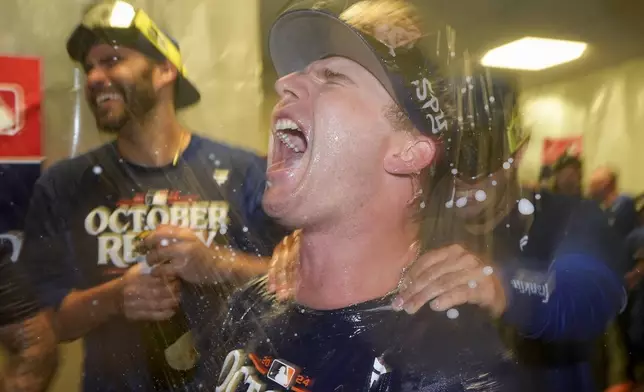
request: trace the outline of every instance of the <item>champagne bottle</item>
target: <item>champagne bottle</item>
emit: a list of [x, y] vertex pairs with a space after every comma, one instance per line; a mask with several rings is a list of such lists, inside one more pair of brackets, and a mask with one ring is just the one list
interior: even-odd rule
[[[153, 383], [154, 391], [177, 391], [182, 390], [194, 380], [195, 374], [195, 368], [198, 357], [189, 323], [185, 314], [180, 307], [173, 317], [167, 320], [141, 322], [142, 341], [144, 346], [148, 371]], [[155, 266], [148, 265], [146, 257], [142, 255], [139, 262], [143, 263], [142, 272], [149, 274]]]

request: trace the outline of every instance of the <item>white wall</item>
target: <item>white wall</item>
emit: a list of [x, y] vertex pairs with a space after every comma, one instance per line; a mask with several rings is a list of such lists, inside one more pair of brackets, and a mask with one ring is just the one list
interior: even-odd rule
[[544, 137], [563, 137], [583, 135], [583, 153], [585, 177], [597, 167], [606, 164], [616, 168], [620, 174], [620, 187], [624, 191], [636, 194], [644, 191], [644, 59], [637, 59], [612, 68], [581, 76], [572, 80], [525, 90], [521, 96], [522, 112], [524, 125], [532, 128], [532, 141], [524, 159], [522, 175], [530, 179], [536, 179], [540, 167], [542, 143]]

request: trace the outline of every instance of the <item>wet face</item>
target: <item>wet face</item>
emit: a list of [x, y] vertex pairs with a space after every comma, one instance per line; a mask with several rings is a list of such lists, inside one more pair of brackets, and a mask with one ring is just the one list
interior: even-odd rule
[[135, 50], [121, 47], [116, 48], [106, 44], [98, 44], [91, 49], [86, 57], [84, 66], [87, 77], [85, 92], [88, 103], [95, 117], [98, 128], [108, 132], [118, 132], [131, 121], [143, 118], [156, 105], [158, 98], [154, 83], [154, 66], [151, 60]]
[[337, 56], [312, 63], [304, 71], [285, 76], [276, 83], [276, 89], [281, 99], [273, 110], [273, 125], [267, 174], [269, 184], [264, 196], [263, 205], [268, 214], [289, 225], [300, 227], [327, 223], [352, 213], [364, 206], [385, 185], [383, 161], [398, 139], [391, 123], [387, 118], [385, 109], [393, 104], [393, 100], [373, 75], [353, 61]]

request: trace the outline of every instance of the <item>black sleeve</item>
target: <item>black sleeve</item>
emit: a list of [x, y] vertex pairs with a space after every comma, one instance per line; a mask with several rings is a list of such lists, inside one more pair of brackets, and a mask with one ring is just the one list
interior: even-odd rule
[[0, 242], [0, 326], [4, 326], [18, 323], [32, 316], [41, 309], [37, 298], [25, 277], [14, 262], [12, 262], [9, 246]]
[[61, 218], [64, 196], [56, 192], [52, 178], [48, 175], [43, 175], [36, 184], [25, 223], [25, 237], [18, 263], [30, 279], [41, 301], [44, 305], [58, 309], [63, 300], [75, 286], [76, 279], [75, 270], [70, 261], [66, 246], [67, 240], [65, 234], [64, 222]]

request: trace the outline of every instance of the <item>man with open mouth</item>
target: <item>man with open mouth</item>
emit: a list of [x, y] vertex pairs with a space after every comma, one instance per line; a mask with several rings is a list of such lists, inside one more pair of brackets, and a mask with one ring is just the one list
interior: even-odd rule
[[[251, 153], [198, 136], [179, 122], [176, 111], [200, 102], [200, 94], [187, 75], [178, 44], [156, 25], [143, 10], [121, 0], [106, 0], [92, 3], [66, 43], [70, 58], [83, 66], [86, 77], [85, 94], [99, 129], [113, 135], [116, 139], [84, 154], [54, 164], [36, 183], [26, 225], [24, 246], [18, 262], [31, 276], [44, 304], [55, 310], [55, 325], [61, 341], [84, 339], [83, 391], [182, 391], [198, 387], [193, 384], [199, 349], [194, 347], [190, 329], [210, 313], [217, 311], [237, 283], [266, 270], [268, 261], [259, 256], [271, 253], [275, 238], [281, 239], [280, 228], [272, 238], [273, 226], [261, 207], [261, 197], [265, 188], [265, 160]], [[177, 259], [172, 269], [150, 268]], [[148, 263], [139, 263], [144, 255]]]
[[[280, 78], [275, 86], [281, 99], [273, 111], [273, 130], [267, 174], [269, 183], [262, 202], [266, 212], [286, 227], [298, 228], [299, 256], [298, 283], [292, 300], [282, 302], [269, 292], [266, 280], [259, 279], [232, 296], [228, 310], [198, 337], [210, 343], [207, 371], [218, 377], [208, 385], [209, 390], [376, 391], [543, 391], [517, 364], [511, 351], [506, 349], [487, 311], [475, 306], [465, 306], [440, 314], [427, 306], [412, 315], [395, 311], [391, 301], [404, 286], [403, 273], [430, 244], [420, 240], [420, 220], [432, 199], [447, 200], [433, 191], [436, 181], [450, 174], [443, 143], [449, 142], [449, 124], [442, 97], [445, 92], [435, 63], [423, 55], [417, 44], [422, 35], [414, 9], [402, 1], [381, 0], [357, 2], [338, 17], [326, 11], [311, 9], [289, 11], [279, 17], [270, 31], [270, 54]], [[481, 275], [489, 275], [485, 266], [480, 266]]]

